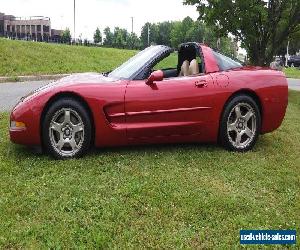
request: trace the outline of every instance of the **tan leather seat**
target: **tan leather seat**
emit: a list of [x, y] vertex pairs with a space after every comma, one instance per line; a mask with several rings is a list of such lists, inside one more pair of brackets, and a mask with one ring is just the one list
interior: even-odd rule
[[190, 64], [189, 66], [188, 75], [196, 75], [200, 73], [199, 69], [199, 65], [196, 59], [193, 59]]
[[181, 68], [181, 70], [179, 76], [188, 76], [189, 74], [189, 61], [187, 60], [185, 60], [182, 65]]

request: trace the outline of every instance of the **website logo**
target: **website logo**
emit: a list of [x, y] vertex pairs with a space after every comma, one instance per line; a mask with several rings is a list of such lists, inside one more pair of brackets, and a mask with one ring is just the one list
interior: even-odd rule
[[296, 244], [296, 230], [240, 230], [240, 244]]

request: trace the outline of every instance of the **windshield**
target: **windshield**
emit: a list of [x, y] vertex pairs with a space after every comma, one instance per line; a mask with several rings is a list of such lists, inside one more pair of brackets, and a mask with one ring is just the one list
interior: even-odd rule
[[141, 69], [146, 63], [157, 55], [157, 54], [166, 50], [166, 46], [151, 46], [140, 52], [136, 55], [110, 73], [108, 76], [113, 78], [124, 79], [129, 79]]

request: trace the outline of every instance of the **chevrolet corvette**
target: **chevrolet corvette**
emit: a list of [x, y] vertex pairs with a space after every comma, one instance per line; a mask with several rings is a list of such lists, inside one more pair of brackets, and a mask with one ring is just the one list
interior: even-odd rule
[[[116, 69], [107, 73], [90, 73], [74, 74], [47, 85], [22, 98], [12, 110], [10, 118], [10, 140], [18, 144], [40, 146], [55, 158], [62, 159], [83, 156], [92, 146], [103, 147], [145, 144], [196, 142], [219, 143], [229, 150], [241, 152], [252, 150], [260, 134], [272, 132], [280, 126], [284, 118], [288, 102], [288, 89], [286, 77], [282, 72], [260, 67], [244, 66], [239, 62], [223, 55], [205, 45], [196, 43], [185, 43], [180, 46], [177, 52], [166, 46], [152, 46], [140, 52]], [[167, 65], [169, 56], [177, 57], [175, 65]]]

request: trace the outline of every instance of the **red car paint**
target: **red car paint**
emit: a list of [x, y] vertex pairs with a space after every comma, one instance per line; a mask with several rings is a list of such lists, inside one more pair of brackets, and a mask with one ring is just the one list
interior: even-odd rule
[[48, 103], [59, 94], [69, 94], [79, 97], [86, 102], [92, 114], [95, 132], [95, 146], [99, 147], [110, 146], [151, 143], [198, 142], [217, 142], [220, 118], [224, 107], [231, 96], [239, 92], [246, 92], [256, 97], [260, 105], [262, 117], [261, 133], [271, 132], [280, 126], [285, 115], [288, 99], [288, 93], [287, 80], [282, 72], [255, 67], [246, 67], [220, 72], [216, 61], [210, 48], [204, 45], [199, 45], [204, 59], [206, 73], [194, 76], [169, 78], [146, 85], [146, 80], [121, 80], [113, 81], [98, 74], [89, 73], [73, 75], [48, 86], [19, 102], [11, 113], [11, 121], [19, 121], [26, 124], [26, 128], [20, 129], [10, 128], [10, 139], [15, 143], [29, 145], [41, 145], [41, 128], [43, 113]]

